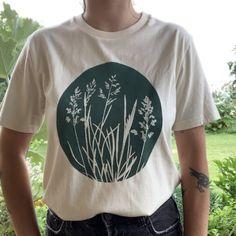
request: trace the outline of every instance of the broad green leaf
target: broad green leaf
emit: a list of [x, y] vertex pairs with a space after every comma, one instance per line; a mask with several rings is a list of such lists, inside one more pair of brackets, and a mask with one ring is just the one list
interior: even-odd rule
[[13, 55], [13, 52], [16, 46], [16, 41], [12, 39], [8, 39], [7, 41], [4, 40], [0, 34], [0, 78], [8, 78], [9, 75], [10, 77], [10, 72], [15, 62], [15, 59]]
[[27, 18], [18, 18], [16, 22], [15, 30], [14, 35], [14, 37], [17, 42], [22, 44], [22, 42], [24, 42], [26, 38], [39, 28], [40, 28], [40, 25], [36, 22], [31, 19]]
[[9, 4], [3, 3], [3, 9], [4, 9], [0, 14], [1, 19], [3, 22], [2, 26], [3, 26], [5, 30], [10, 32], [14, 32], [14, 29], [18, 15], [16, 11], [12, 10]]
[[15, 10], [12, 10], [9, 4], [3, 2], [3, 10], [0, 14], [0, 78], [4, 78], [4, 79], [8, 78], [11, 74], [15, 63], [24, 44], [28, 36], [32, 34], [36, 30], [41, 27], [39, 24], [31, 19], [27, 18], [20, 17]]

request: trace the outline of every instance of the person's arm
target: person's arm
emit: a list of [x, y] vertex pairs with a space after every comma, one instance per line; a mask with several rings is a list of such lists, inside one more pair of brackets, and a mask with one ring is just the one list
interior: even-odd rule
[[183, 191], [184, 219], [184, 236], [207, 236], [208, 226], [208, 219], [210, 200], [209, 188], [208, 167], [206, 155], [205, 140], [205, 132], [203, 126], [199, 126], [191, 129], [179, 131], [174, 131], [179, 156], [181, 172], [181, 186]]
[[1, 184], [8, 211], [10, 215], [16, 235], [19, 236], [40, 236], [39, 228], [38, 226], [34, 208], [30, 183], [28, 171], [25, 159], [25, 156], [28, 149], [29, 144], [32, 138], [32, 134], [28, 133], [22, 133], [2, 127], [0, 127], [0, 156], [1, 164], [0, 166]]

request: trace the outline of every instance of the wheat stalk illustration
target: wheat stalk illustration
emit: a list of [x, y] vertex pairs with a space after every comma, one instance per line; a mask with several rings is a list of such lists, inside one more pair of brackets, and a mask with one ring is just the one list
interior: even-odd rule
[[[87, 113], [87, 107], [89, 103], [90, 99], [95, 92], [96, 90], [96, 82], [94, 78], [90, 83], [86, 85], [86, 92], [84, 94], [84, 118], [82, 119], [84, 122], [84, 128], [86, 149], [84, 151], [87, 155], [89, 154], [88, 137], [91, 138], [89, 135], [90, 135], [90, 132], [88, 132], [88, 123], [89, 125], [88, 119], [89, 117]], [[93, 162], [92, 167], [90, 166], [94, 174], [95, 174], [95, 156], [93, 156]], [[89, 116], [90, 114], [91, 108], [91, 104], [89, 107]], [[90, 162], [88, 163], [90, 164]]]
[[[105, 106], [103, 112], [101, 124], [101, 131], [103, 127], [109, 114], [112, 107], [112, 103], [118, 98], [114, 96], [116, 96], [120, 91], [120, 87], [121, 88], [119, 83], [117, 83], [116, 76], [116, 74], [112, 75], [111, 76], [109, 79], [108, 78], [109, 82], [105, 81], [105, 89], [107, 90], [107, 94], [105, 95], [102, 88], [99, 88], [99, 90], [100, 94], [97, 96], [105, 100]], [[100, 142], [101, 134], [100, 132], [99, 138], [99, 142]], [[111, 106], [108, 108], [109, 104]]]
[[[77, 147], [78, 149], [83, 162], [83, 166], [87, 176], [88, 174], [85, 165], [79, 141], [76, 129], [76, 126], [79, 122], [81, 108], [78, 107], [78, 101], [79, 99], [80, 101], [82, 92], [80, 91], [79, 86], [75, 88], [74, 93], [74, 94], [70, 96], [70, 98], [69, 107], [66, 108], [67, 114], [66, 118], [65, 118], [67, 123], [73, 122], [72, 123], [74, 132], [76, 139]], [[76, 160], [74, 161], [78, 162], [74, 155], [72, 153], [72, 157]]]
[[139, 135], [138, 131], [134, 129], [130, 131], [135, 135], [137, 135], [142, 139], [143, 143], [142, 149], [138, 166], [138, 171], [140, 168], [141, 161], [143, 158], [143, 154], [146, 142], [149, 137], [149, 139], [153, 136], [154, 132], [150, 131], [150, 128], [154, 126], [156, 126], [155, 125], [157, 121], [152, 113], [153, 113], [153, 109], [152, 102], [148, 96], [145, 96], [145, 97], [141, 103], [142, 105], [142, 107], [138, 109], [139, 116], [140, 115], [141, 115], [143, 119], [143, 121], [139, 122], [140, 128], [140, 134], [142, 135]]

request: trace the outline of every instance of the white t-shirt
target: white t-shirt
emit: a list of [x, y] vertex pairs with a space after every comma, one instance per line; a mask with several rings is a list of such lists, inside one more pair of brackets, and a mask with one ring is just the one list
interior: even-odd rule
[[44, 189], [43, 201], [64, 220], [84, 220], [104, 211], [124, 216], [139, 216], [150, 215], [172, 195], [180, 180], [180, 175], [173, 161], [171, 143], [171, 132], [199, 126], [220, 118], [218, 111], [214, 103], [191, 36], [184, 28], [176, 24], [161, 21], [142, 11], [142, 17], [131, 26], [121, 31], [107, 32], [93, 28], [79, 15], [59, 25], [38, 30], [29, 37], [16, 64], [10, 83], [4, 98], [0, 116], [0, 125], [20, 132], [31, 133], [38, 132], [45, 117], [48, 131], [48, 146], [45, 164], [43, 185]]

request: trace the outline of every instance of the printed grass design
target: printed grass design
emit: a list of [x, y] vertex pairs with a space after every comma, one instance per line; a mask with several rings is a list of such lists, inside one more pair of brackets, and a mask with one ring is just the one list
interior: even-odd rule
[[[139, 102], [138, 99], [136, 99], [129, 114], [127, 110], [127, 101], [125, 93], [123, 99], [124, 108], [123, 115], [123, 120], [114, 127], [107, 128], [105, 125], [113, 106], [113, 102], [121, 102], [116, 100], [121, 89], [120, 85], [116, 78], [116, 74], [113, 74], [104, 84], [104, 88], [96, 88], [96, 80], [94, 79], [86, 85], [86, 90], [83, 94], [78, 86], [74, 89], [74, 94], [70, 96], [70, 101], [66, 110], [66, 114], [65, 121], [73, 126], [73, 130], [76, 142], [76, 149], [67, 139], [67, 143], [73, 159], [84, 171], [85, 175], [93, 179], [104, 182], [111, 182], [120, 181], [129, 177], [132, 171], [139, 172], [145, 164], [144, 162], [141, 167], [145, 145], [148, 139], [155, 133], [151, 131], [151, 127], [154, 127], [156, 123], [156, 118], [152, 115], [153, 109], [151, 101], [147, 95], [141, 102], [140, 100], [139, 108], [137, 106]], [[91, 114], [92, 104], [90, 99], [96, 95], [96, 99], [101, 99], [104, 105], [101, 121], [97, 124], [92, 121]], [[141, 155], [136, 153], [131, 144], [131, 135], [137, 136], [143, 141]], [[85, 146], [81, 145], [80, 142], [79, 137], [81, 137], [80, 130], [76, 126], [81, 122], [83, 122]], [[141, 116], [142, 122], [139, 122], [140, 130], [132, 129], [132, 126], [135, 116]], [[79, 153], [80, 154], [76, 156], [75, 153]], [[82, 106], [78, 104], [84, 104]]]

